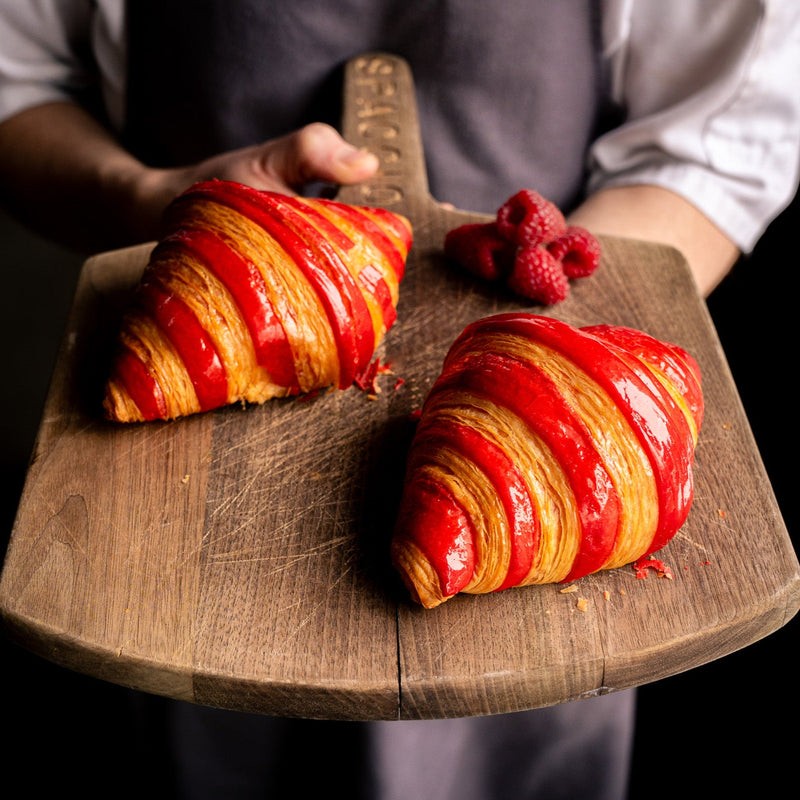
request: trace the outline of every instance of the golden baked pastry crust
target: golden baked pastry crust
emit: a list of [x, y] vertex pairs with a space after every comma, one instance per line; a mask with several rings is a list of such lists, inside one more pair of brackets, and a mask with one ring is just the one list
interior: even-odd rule
[[106, 418], [120, 422], [171, 419], [238, 402], [262, 403], [266, 400], [332, 386], [346, 388], [368, 368], [376, 348], [395, 320], [400, 284], [412, 236], [409, 220], [382, 209], [349, 206], [329, 200], [288, 197], [225, 181], [210, 181], [194, 185], [173, 202], [165, 215], [165, 235], [155, 248], [136, 293], [136, 301], [123, 317], [117, 350], [107, 382], [103, 405]]
[[574, 327], [547, 317], [512, 312], [487, 318], [469, 325], [447, 353], [442, 372], [427, 397], [410, 450], [401, 507], [391, 548], [393, 561], [415, 601], [430, 609], [458, 593], [486, 593], [515, 586], [574, 580], [592, 572], [628, 564], [663, 547], [684, 523], [692, 501], [692, 464], [703, 408], [699, 366], [686, 351], [633, 329], [610, 326]]

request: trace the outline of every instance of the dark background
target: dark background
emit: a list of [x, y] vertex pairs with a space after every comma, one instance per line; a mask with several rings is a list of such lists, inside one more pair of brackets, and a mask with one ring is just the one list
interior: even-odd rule
[[[641, 688], [631, 790], [631, 799], [743, 795], [772, 795], [796, 761], [797, 700], [795, 646], [799, 623], [796, 618], [782, 629], [749, 647], [697, 669]], [[147, 776], [160, 780], [156, 753], [143, 751], [131, 735], [129, 711], [133, 692], [61, 669], [16, 647], [0, 635], [3, 688], [2, 726], [9, 739], [0, 750], [0, 766], [6, 775], [23, 779], [29, 795], [36, 786], [41, 796], [72, 790], [89, 797], [109, 795], [123, 797], [146, 791], [151, 796], [161, 796]], [[797, 399], [790, 380], [797, 369], [795, 272], [798, 268], [798, 204], [797, 199], [770, 227], [751, 257], [743, 258], [708, 303], [785, 519], [797, 550], [797, 510], [790, 503], [792, 482], [797, 476]], [[0, 556], [5, 552], [36, 430], [82, 258], [39, 240], [0, 213], [0, 257], [3, 285], [0, 295], [0, 342], [4, 343], [3, 390], [0, 394]]]

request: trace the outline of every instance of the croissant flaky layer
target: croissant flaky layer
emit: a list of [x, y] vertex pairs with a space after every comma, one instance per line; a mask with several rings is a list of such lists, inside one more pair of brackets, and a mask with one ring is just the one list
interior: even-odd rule
[[167, 210], [165, 237], [156, 245], [136, 293], [136, 301], [124, 316], [103, 404], [107, 419], [124, 422], [175, 418], [238, 402], [256, 402], [332, 386], [346, 388], [368, 368], [376, 348], [395, 320], [399, 289], [413, 235], [408, 219], [383, 209], [348, 205], [329, 200], [300, 198], [259, 191], [238, 183], [215, 180], [196, 184], [176, 199]]
[[692, 503], [694, 450], [703, 414], [700, 369], [688, 352], [633, 329], [611, 326], [575, 327], [548, 317], [512, 312], [490, 317], [469, 325], [451, 347], [441, 373], [425, 401], [411, 447], [399, 516], [392, 544], [392, 560], [415, 601], [430, 609], [458, 593], [486, 593], [517, 586], [575, 580], [590, 573], [630, 563], [663, 547], [683, 525]]

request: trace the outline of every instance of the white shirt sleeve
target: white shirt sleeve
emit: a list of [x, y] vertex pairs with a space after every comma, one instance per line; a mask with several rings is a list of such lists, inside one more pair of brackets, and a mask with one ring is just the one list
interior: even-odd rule
[[790, 202], [797, 188], [800, 159], [800, 3], [795, 0], [678, 0], [667, 5], [660, 0], [607, 0], [604, 19], [604, 45], [613, 98], [623, 108], [625, 123], [598, 139], [590, 151], [590, 190], [629, 184], [656, 184], [681, 194], [714, 221], [745, 253], [750, 251], [771, 220]]
[[[609, 72], [612, 98], [625, 112], [625, 123], [597, 139], [589, 152], [589, 190], [628, 184], [656, 184], [680, 193], [707, 215], [745, 252], [750, 251], [771, 220], [788, 204], [797, 189], [800, 164], [800, 0], [602, 0], [604, 60]], [[83, 60], [91, 54], [99, 68], [101, 88], [112, 124], [119, 128], [123, 120], [125, 69], [124, 0], [0, 0], [0, 121], [28, 107], [48, 101], [70, 99], [92, 79]]]
[[0, 122], [30, 107], [49, 102], [71, 100], [92, 85], [102, 93], [112, 124], [119, 126], [122, 120], [124, 90], [124, 1], [118, 0], [0, 0]]

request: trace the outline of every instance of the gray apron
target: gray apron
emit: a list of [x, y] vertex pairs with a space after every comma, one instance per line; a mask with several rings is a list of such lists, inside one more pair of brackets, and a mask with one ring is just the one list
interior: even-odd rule
[[228, 0], [135, 0], [129, 10], [129, 74], [126, 143], [143, 161], [157, 167], [189, 163], [216, 153], [278, 136], [317, 119], [339, 125], [342, 64], [362, 52], [378, 49], [396, 53], [410, 62], [418, 95], [421, 128], [432, 194], [439, 200], [468, 210], [491, 211], [521, 187], [532, 187], [566, 209], [579, 197], [585, 174], [585, 153], [599, 120], [598, 20], [592, 0], [531, 0], [524, 2], [385, 0]]
[[[531, 0], [524, 2], [389, 0], [158, 0], [134, 0], [128, 10], [129, 52], [126, 145], [144, 161], [155, 166], [177, 165], [281, 135], [315, 120], [339, 124], [342, 64], [362, 52], [379, 49], [399, 54], [410, 63], [417, 91], [422, 136], [432, 196], [457, 207], [490, 213], [519, 188], [534, 188], [567, 210], [580, 199], [586, 150], [601, 120], [597, 4], [586, 0]], [[520, 800], [539, 797], [549, 800], [624, 800], [633, 732], [634, 694], [623, 692], [535, 711], [470, 719], [411, 722], [351, 723], [293, 720], [216, 710], [144, 696], [142, 735], [167, 764], [165, 796], [196, 799], [330, 796], [340, 791], [353, 800]]]

